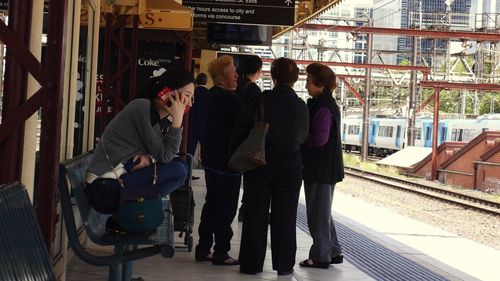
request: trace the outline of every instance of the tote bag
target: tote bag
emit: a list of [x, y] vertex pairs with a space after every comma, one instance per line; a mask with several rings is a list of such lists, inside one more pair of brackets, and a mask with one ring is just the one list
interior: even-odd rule
[[246, 172], [266, 165], [265, 154], [266, 137], [269, 129], [269, 123], [263, 121], [264, 119], [264, 108], [265, 96], [259, 96], [259, 109], [257, 113], [257, 121], [247, 136], [234, 152], [228, 163], [228, 167], [236, 171], [242, 172]]

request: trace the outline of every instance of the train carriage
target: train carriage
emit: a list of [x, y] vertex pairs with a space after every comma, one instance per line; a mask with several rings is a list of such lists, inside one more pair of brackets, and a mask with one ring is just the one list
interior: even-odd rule
[[[369, 153], [375, 154], [379, 156], [388, 155], [402, 149], [406, 146], [407, 122], [406, 118], [372, 118], [370, 122], [368, 135]], [[440, 120], [438, 128], [438, 145], [446, 141], [469, 142], [485, 130], [500, 131], [500, 114], [480, 116], [476, 119], [446, 119]], [[362, 140], [363, 120], [359, 117], [347, 117], [342, 120], [342, 138], [343, 146], [346, 151], [360, 151]], [[414, 145], [424, 147], [432, 147], [433, 135], [433, 119], [417, 119], [415, 123], [415, 138]]]

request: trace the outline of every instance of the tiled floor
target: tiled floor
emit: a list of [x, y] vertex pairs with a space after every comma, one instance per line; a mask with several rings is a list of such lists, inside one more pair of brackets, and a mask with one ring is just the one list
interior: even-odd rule
[[[498, 264], [500, 264], [500, 252], [461, 238], [455, 235], [395, 214], [385, 209], [364, 203], [354, 198], [348, 197], [340, 193], [336, 193], [334, 202], [336, 219], [345, 226], [352, 230], [357, 232], [399, 254], [416, 262], [450, 280], [496, 280]], [[320, 269], [304, 269], [296, 265], [294, 274], [279, 278], [272, 269], [269, 248], [267, 255], [263, 273], [253, 276], [239, 274], [237, 266], [214, 266], [209, 263], [199, 263], [194, 261], [194, 252], [189, 253], [184, 249], [177, 249], [173, 259], [165, 259], [160, 255], [134, 262], [133, 278], [141, 277], [144, 281], [177, 280], [181, 281], [214, 280], [313, 280], [317, 281], [346, 280], [375, 280], [345, 259], [343, 264], [332, 266], [328, 270]], [[68, 265], [67, 280], [78, 281], [89, 281], [106, 280], [107, 268], [91, 266], [75, 257]], [[195, 222], [199, 222], [199, 217], [204, 198], [204, 186], [203, 171], [195, 170], [195, 175], [202, 178], [193, 182], [193, 188], [197, 205], [195, 209]], [[306, 233], [297, 228], [298, 242], [297, 263], [307, 257], [312, 238]], [[231, 255], [237, 258], [239, 249], [241, 224], [235, 221], [233, 224], [234, 236], [232, 240], [232, 248]], [[474, 261], [462, 258], [464, 248], [470, 256], [477, 257]], [[422, 280], [410, 276], [406, 280]], [[197, 242], [196, 231], [194, 237]], [[344, 253], [352, 255], [357, 253]]]
[[[140, 277], [146, 281], [161, 281], [165, 280], [178, 281], [191, 281], [214, 280], [220, 281], [241, 280], [316, 280], [320, 281], [343, 280], [374, 280], [367, 275], [347, 262], [334, 266], [327, 270], [319, 269], [303, 269], [296, 265], [293, 276], [278, 277], [271, 264], [270, 247], [268, 249], [263, 273], [252, 276], [239, 274], [239, 266], [214, 266], [209, 263], [194, 262], [194, 251], [189, 253], [184, 249], [176, 249], [175, 256], [171, 259], [165, 259], [159, 255], [138, 261], [134, 263], [133, 278]], [[75, 256], [67, 267], [67, 281], [91, 281], [106, 280], [108, 272], [106, 267], [97, 267], [89, 265]], [[201, 207], [204, 201], [204, 179], [202, 170], [195, 170], [195, 175], [202, 177], [198, 180], [193, 181], [193, 188], [197, 205], [195, 209], [195, 222], [199, 222]], [[297, 263], [307, 257], [312, 240], [308, 234], [298, 229], [297, 232], [298, 238]], [[234, 220], [233, 225], [233, 234], [231, 255], [237, 258], [239, 249], [241, 224]], [[195, 245], [197, 240], [197, 234], [195, 230], [194, 237]], [[111, 254], [111, 249], [106, 250]]]

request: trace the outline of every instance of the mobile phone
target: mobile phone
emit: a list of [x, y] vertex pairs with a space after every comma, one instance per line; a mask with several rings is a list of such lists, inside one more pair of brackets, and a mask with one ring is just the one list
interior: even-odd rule
[[140, 160], [140, 158], [138, 158], [134, 161], [133, 157], [132, 159], [131, 157], [127, 162], [123, 163], [124, 167], [124, 169], [128, 172], [130, 172], [132, 169], [133, 168], [138, 164], [139, 164]]
[[171, 107], [171, 102], [169, 99], [169, 98], [173, 93], [173, 92], [170, 88], [166, 87], [159, 92], [158, 91], [157, 97], [161, 99], [164, 104], [169, 107], [170, 105]]

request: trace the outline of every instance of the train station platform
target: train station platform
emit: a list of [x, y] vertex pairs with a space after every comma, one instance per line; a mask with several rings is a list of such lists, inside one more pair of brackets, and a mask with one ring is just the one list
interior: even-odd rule
[[433, 148], [413, 146], [409, 146], [400, 150], [375, 163], [382, 165], [393, 166], [401, 168], [408, 168], [423, 160], [426, 157], [431, 154]]
[[[188, 252], [184, 249], [177, 249], [173, 259], [166, 259], [158, 255], [134, 263], [133, 278], [139, 277], [146, 281], [175, 280], [189, 281], [206, 280], [314, 280], [318, 281], [345, 280], [481, 280], [498, 280], [498, 265], [500, 261], [500, 251], [496, 250], [428, 225], [400, 215], [381, 207], [366, 203], [351, 196], [336, 191], [334, 202], [334, 217], [337, 223], [337, 230], [345, 258], [343, 264], [332, 266], [328, 269], [317, 269], [301, 268], [298, 263], [307, 257], [312, 240], [308, 232], [305, 211], [304, 195], [301, 194], [297, 220], [298, 249], [296, 258], [297, 262], [293, 275], [285, 276], [278, 276], [271, 266], [270, 247], [268, 249], [263, 273], [252, 276], [240, 274], [238, 266], [214, 266], [209, 263], [194, 262], [194, 252]], [[91, 266], [74, 257], [68, 266], [67, 280], [76, 281], [89, 281], [106, 280], [107, 268]], [[195, 231], [198, 224], [205, 193], [203, 170], [194, 170], [194, 175], [202, 177], [192, 182], [196, 204], [195, 211]], [[235, 219], [233, 223], [234, 236], [232, 240], [231, 256], [237, 257], [239, 249], [241, 226]], [[197, 241], [196, 230], [193, 237]]]

